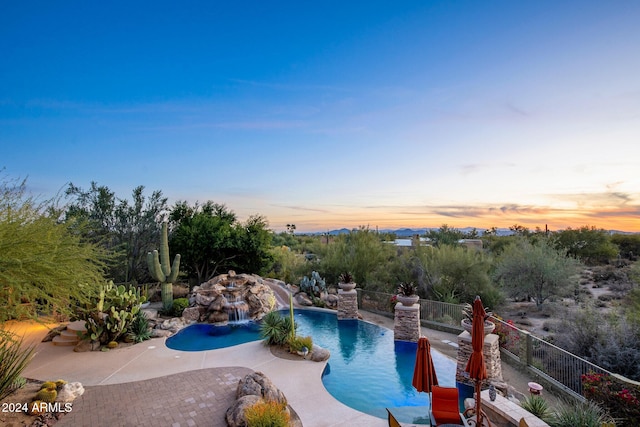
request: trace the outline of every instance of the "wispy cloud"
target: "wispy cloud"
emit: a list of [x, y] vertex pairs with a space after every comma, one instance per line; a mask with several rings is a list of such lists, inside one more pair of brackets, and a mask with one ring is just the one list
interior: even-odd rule
[[291, 205], [284, 205], [272, 204], [271, 206], [288, 209], [300, 211], [318, 212], [321, 213], [328, 213], [331, 211], [330, 210], [315, 208], [310, 208], [301, 206]]

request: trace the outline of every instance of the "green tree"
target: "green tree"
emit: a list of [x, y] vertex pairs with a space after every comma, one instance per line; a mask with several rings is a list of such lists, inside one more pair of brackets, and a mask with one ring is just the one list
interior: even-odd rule
[[491, 266], [491, 258], [487, 256], [481, 251], [473, 250], [458, 246], [443, 245], [437, 248], [427, 248], [419, 253], [425, 273], [425, 289], [427, 296], [442, 301], [456, 303], [473, 300], [476, 295], [480, 295], [486, 305], [496, 307], [502, 300], [500, 292], [492, 286], [489, 274], [489, 270]]
[[502, 285], [508, 296], [515, 298], [534, 298], [536, 305], [540, 305], [550, 297], [554, 295], [562, 295], [568, 292], [575, 283], [572, 276], [577, 272], [578, 263], [573, 259], [565, 255], [563, 251], [556, 249], [545, 239], [538, 239], [534, 244], [525, 239], [520, 239], [507, 247], [497, 260], [494, 277]]
[[200, 206], [197, 202], [192, 206], [183, 201], [176, 203], [170, 214], [170, 218], [174, 229], [171, 235], [170, 244], [172, 252], [181, 253], [183, 266], [190, 277], [202, 283], [227, 270], [232, 269], [242, 272], [262, 274], [271, 264], [272, 258], [270, 252], [271, 234], [266, 219], [261, 216], [252, 216], [243, 224], [238, 221], [235, 214], [224, 205], [209, 201]]
[[73, 229], [73, 224], [58, 223], [57, 218], [44, 214], [50, 206], [50, 201], [38, 203], [34, 198], [25, 196], [25, 181], [4, 180], [0, 184], [0, 301], [4, 301], [0, 312], [0, 322], [24, 316], [35, 318], [39, 312], [50, 313], [54, 311], [58, 313], [70, 314], [71, 307], [77, 302], [82, 303], [97, 291], [97, 285], [104, 282], [104, 272], [106, 253], [95, 244], [84, 241]]
[[273, 263], [273, 257], [270, 250], [272, 233], [268, 229], [268, 223], [265, 217], [258, 215], [248, 217], [244, 224], [238, 224], [236, 235], [239, 237], [238, 248], [240, 255], [233, 260], [232, 265], [238, 270], [252, 273], [261, 274], [265, 273], [267, 268]]
[[236, 222], [236, 215], [225, 206], [210, 201], [201, 206], [196, 202], [194, 206], [190, 206], [184, 201], [179, 201], [174, 206], [169, 217], [174, 229], [170, 238], [171, 251], [182, 255], [182, 264], [189, 277], [196, 278], [198, 284], [205, 282], [231, 266], [231, 262], [239, 253], [237, 246], [239, 240], [234, 226]]
[[109, 276], [116, 282], [144, 282], [150, 279], [146, 263], [146, 253], [155, 248], [160, 235], [159, 224], [163, 222], [167, 211], [167, 200], [160, 191], [154, 191], [149, 198], [145, 197], [143, 185], [133, 189], [131, 201], [119, 198], [106, 186], [100, 186], [93, 181], [89, 190], [85, 190], [72, 184], [66, 190], [67, 197], [73, 199], [65, 209], [65, 221], [74, 223], [85, 238], [113, 253], [108, 272]]
[[640, 234], [624, 234], [616, 233], [611, 236], [611, 242], [617, 246], [621, 257], [634, 261], [637, 260], [640, 255]]
[[348, 271], [353, 275], [354, 281], [364, 288], [376, 282], [376, 276], [388, 263], [395, 252], [392, 245], [383, 243], [375, 232], [366, 227], [352, 230], [348, 233], [337, 236], [334, 241], [327, 245], [318, 245], [317, 250], [320, 254], [320, 265], [316, 267], [326, 279], [328, 283], [337, 283], [338, 277], [341, 273]]
[[465, 238], [465, 233], [457, 229], [449, 227], [447, 224], [443, 224], [438, 230], [430, 230], [425, 234], [431, 241], [435, 246], [448, 245], [457, 245], [459, 240]]
[[569, 228], [554, 234], [553, 238], [556, 248], [565, 250], [568, 255], [579, 259], [588, 264], [604, 263], [611, 259], [616, 257], [618, 253], [618, 248], [612, 243], [610, 234], [605, 230], [587, 226], [584, 226], [578, 229]]

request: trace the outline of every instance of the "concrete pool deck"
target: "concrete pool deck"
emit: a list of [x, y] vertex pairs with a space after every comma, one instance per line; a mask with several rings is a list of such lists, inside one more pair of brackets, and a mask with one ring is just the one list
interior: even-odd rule
[[[136, 345], [107, 352], [74, 353], [71, 347], [54, 346], [50, 342], [38, 344], [36, 355], [22, 375], [28, 378], [43, 380], [65, 379], [70, 382], [80, 381], [88, 391], [74, 403], [74, 409], [59, 421], [59, 426], [110, 425], [140, 425], [182, 427], [187, 426], [226, 426], [223, 413], [233, 400], [238, 379], [251, 370], [264, 372], [285, 395], [305, 427], [344, 426], [382, 427], [387, 425], [387, 421], [355, 410], [341, 403], [328, 393], [322, 384], [321, 375], [326, 364], [303, 360], [292, 361], [276, 357], [259, 341], [223, 349], [195, 352], [186, 352], [169, 349], [165, 344], [166, 338], [156, 338]], [[456, 335], [423, 328], [421, 332], [431, 340], [432, 346], [455, 360], [456, 347], [448, 343], [456, 343]], [[392, 329], [394, 320], [362, 311], [365, 320]], [[42, 327], [28, 330], [27, 339], [37, 343], [48, 331]], [[526, 384], [526, 379], [508, 371], [505, 380], [517, 388], [516, 383]], [[366, 390], [359, 390], [354, 384], [354, 393], [366, 393]]]

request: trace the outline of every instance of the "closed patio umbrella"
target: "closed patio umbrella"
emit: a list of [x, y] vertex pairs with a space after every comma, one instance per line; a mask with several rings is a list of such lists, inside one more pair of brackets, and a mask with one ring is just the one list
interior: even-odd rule
[[420, 337], [418, 341], [418, 345], [414, 370], [412, 384], [415, 389], [419, 392], [424, 392], [431, 393], [433, 385], [438, 385], [438, 381], [431, 354], [430, 343], [427, 337]]
[[465, 369], [469, 374], [470, 378], [475, 381], [476, 399], [476, 407], [475, 411], [476, 417], [476, 426], [482, 426], [481, 399], [480, 400], [481, 385], [482, 381], [488, 378], [483, 352], [484, 340], [484, 323], [486, 312], [479, 296], [476, 296], [473, 304], [472, 325], [472, 353]]

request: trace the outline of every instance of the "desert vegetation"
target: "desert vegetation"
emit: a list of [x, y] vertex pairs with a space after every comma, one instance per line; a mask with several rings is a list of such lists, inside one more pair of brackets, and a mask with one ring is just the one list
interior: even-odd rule
[[[195, 286], [230, 268], [242, 273], [255, 273], [300, 286], [317, 276], [323, 279], [323, 290], [337, 285], [343, 272], [350, 271], [358, 288], [394, 294], [399, 282], [416, 284], [416, 293], [422, 298], [453, 303], [470, 302], [477, 294], [498, 315], [598, 365], [632, 379], [640, 380], [640, 234], [613, 234], [590, 226], [551, 232], [514, 225], [509, 236], [499, 236], [495, 229], [465, 233], [445, 225], [424, 235], [427, 241], [407, 248], [393, 245], [394, 235], [361, 227], [339, 235], [295, 235], [295, 225], [289, 224], [286, 232], [273, 233], [265, 217], [257, 214], [242, 222], [223, 204], [210, 201], [192, 204], [182, 201], [170, 206], [160, 190], [145, 197], [143, 186], [135, 187], [130, 199], [117, 197], [108, 187], [93, 183], [86, 191], [70, 183], [63, 197], [43, 202], [26, 194], [26, 182], [4, 178], [0, 184], [0, 295], [6, 303], [0, 312], [0, 321], [53, 314], [69, 318], [93, 318], [106, 295], [129, 295], [133, 302], [129, 308], [113, 307], [126, 324], [96, 325], [92, 332], [104, 342], [126, 336], [135, 341], [146, 339], [145, 328], [134, 309], [142, 300], [143, 283], [152, 289], [161, 279], [148, 266], [147, 254], [163, 246], [162, 226], [165, 222], [168, 253], [181, 256], [174, 285]], [[482, 239], [482, 248], [467, 247], [459, 243], [464, 238]], [[173, 298], [167, 310], [185, 306]], [[151, 291], [148, 298], [160, 298]]]

